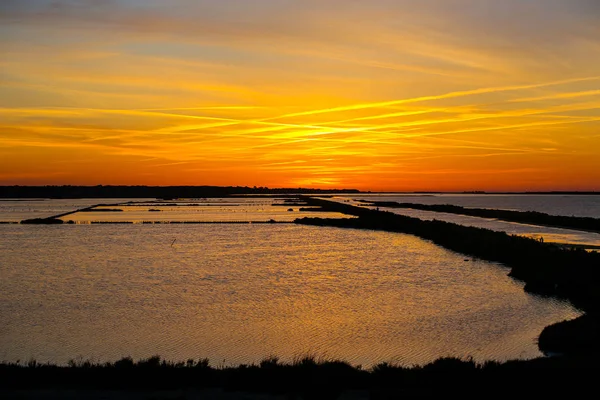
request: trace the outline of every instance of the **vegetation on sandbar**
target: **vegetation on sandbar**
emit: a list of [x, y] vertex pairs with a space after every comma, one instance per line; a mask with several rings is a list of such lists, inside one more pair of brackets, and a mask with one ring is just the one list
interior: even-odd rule
[[520, 211], [496, 209], [469, 208], [453, 205], [446, 204], [442, 205], [430, 205], [411, 203], [385, 202], [361, 200], [362, 203], [373, 206], [389, 208], [403, 208], [427, 211], [448, 213], [462, 215], [484, 218], [497, 219], [505, 221], [545, 226], [571, 229], [592, 232], [600, 232], [600, 219], [588, 217], [564, 216], [554, 215], [533, 211]]
[[85, 208], [87, 209], [82, 209], [76, 212], [86, 212], [84, 213], [91, 212], [123, 212], [123, 209], [109, 208]]
[[[111, 363], [95, 363], [87, 361], [71, 361], [68, 366], [41, 364], [31, 361], [25, 364], [11, 363], [0, 364], [0, 390], [16, 391], [25, 389], [29, 391], [65, 390], [164, 390], [188, 388], [219, 388], [230, 392], [263, 393], [292, 396], [285, 398], [334, 399], [345, 393], [360, 391], [368, 398], [390, 399], [400, 395], [405, 398], [438, 396], [463, 398], [472, 394], [478, 398], [487, 397], [484, 393], [510, 395], [527, 393], [531, 395], [555, 395], [562, 390], [572, 396], [596, 387], [596, 378], [585, 370], [597, 367], [594, 357], [567, 357], [541, 358], [527, 361], [489, 362], [478, 364], [470, 360], [443, 358], [422, 366], [405, 366], [384, 362], [367, 369], [337, 360], [318, 360], [313, 357], [300, 358], [290, 363], [281, 363], [277, 357], [266, 358], [258, 364], [213, 368], [208, 359], [192, 360], [185, 362], [168, 362], [157, 356], [135, 362], [130, 357]], [[554, 379], [563, 384], [559, 387], [547, 384]], [[563, 385], [570, 382], [577, 385]]]

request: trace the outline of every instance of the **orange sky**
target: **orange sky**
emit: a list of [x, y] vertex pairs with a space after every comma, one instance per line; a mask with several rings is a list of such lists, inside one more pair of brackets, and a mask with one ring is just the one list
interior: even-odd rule
[[60, 184], [239, 185], [279, 187], [357, 188], [366, 190], [443, 191], [600, 190], [600, 7], [595, 0], [452, 0], [371, 0], [269, 0], [175, 1], [9, 0], [0, 2], [0, 184]]

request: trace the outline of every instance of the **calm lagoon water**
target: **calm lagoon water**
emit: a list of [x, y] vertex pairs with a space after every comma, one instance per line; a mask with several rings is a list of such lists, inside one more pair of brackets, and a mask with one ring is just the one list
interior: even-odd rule
[[[108, 203], [108, 204], [121, 202], [130, 200], [118, 199], [56, 199], [50, 200], [46, 199], [30, 200], [16, 200], [0, 200], [0, 221], [18, 222], [25, 219], [40, 218], [44, 218], [56, 215], [102, 203]], [[137, 199], [134, 201], [142, 201], [142, 199]]]
[[288, 360], [309, 354], [340, 359], [366, 366], [385, 360], [419, 365], [442, 356], [473, 357], [477, 360], [527, 358], [539, 356], [535, 340], [545, 325], [581, 315], [568, 304], [524, 294], [521, 284], [507, 277], [508, 268], [477, 260], [465, 261], [465, 257], [409, 235], [367, 231], [288, 225], [142, 225], [74, 225], [52, 226], [0, 225], [0, 359], [11, 361], [35, 359], [63, 363], [76, 357], [105, 361], [127, 356], [138, 358], [158, 354], [172, 360], [208, 357], [214, 366], [257, 362], [272, 354]]
[[[104, 211], [79, 212], [61, 217], [65, 222], [72, 221], [76, 223], [105, 222], [183, 222], [187, 221], [218, 222], [244, 221], [263, 222], [274, 220], [280, 222], [290, 222], [300, 217], [349, 218], [339, 213], [300, 211], [300, 208], [311, 208], [306, 206], [286, 205], [282, 199], [277, 199], [256, 197], [254, 198], [200, 199], [192, 201], [159, 201], [152, 199], [84, 199], [54, 200], [42, 199], [33, 201], [29, 200], [0, 201], [0, 221], [17, 222], [32, 218], [45, 218], [100, 204], [108, 204], [94, 209]], [[110, 212], [116, 209], [120, 212]]]

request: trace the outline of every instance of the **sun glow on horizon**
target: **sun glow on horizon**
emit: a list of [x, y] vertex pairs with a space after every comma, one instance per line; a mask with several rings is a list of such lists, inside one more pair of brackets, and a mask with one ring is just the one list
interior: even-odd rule
[[[600, 31], [591, 23], [600, 16], [600, 8], [587, 8], [590, 2], [530, 1], [526, 6], [515, 0], [503, 2], [459, 0], [462, 6], [452, 10], [441, 0], [425, 6], [406, 1], [344, 2], [332, 1], [325, 4], [311, 0], [282, 3], [273, 0], [208, 2], [169, 1], [182, 7], [165, 8], [167, 2], [156, 2], [156, 9], [134, 0], [107, 3], [60, 1], [35, 0], [28, 3], [8, 2], [0, 7], [0, 76], [0, 184], [87, 184], [210, 185], [345, 188], [375, 190], [600, 190]], [[540, 18], [523, 18], [523, 11], [539, 12]]]

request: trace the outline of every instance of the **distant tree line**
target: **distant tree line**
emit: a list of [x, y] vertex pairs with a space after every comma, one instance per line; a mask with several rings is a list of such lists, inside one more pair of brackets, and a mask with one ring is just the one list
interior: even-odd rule
[[356, 189], [320, 189], [298, 188], [277, 188], [238, 186], [148, 186], [72, 186], [0, 186], [0, 198], [51, 198], [55, 199], [66, 198], [156, 198], [160, 199], [193, 198], [212, 198], [244, 195], [275, 194], [287, 194], [291, 193], [304, 194], [353, 193], [361, 193]]

